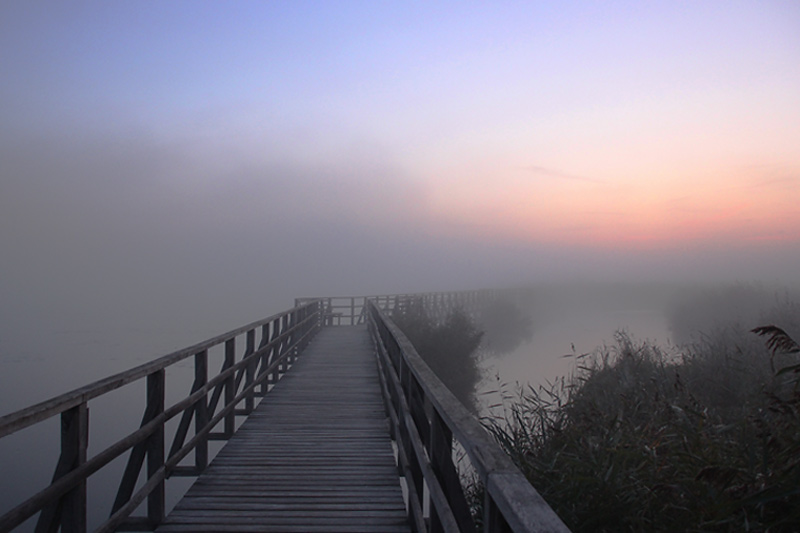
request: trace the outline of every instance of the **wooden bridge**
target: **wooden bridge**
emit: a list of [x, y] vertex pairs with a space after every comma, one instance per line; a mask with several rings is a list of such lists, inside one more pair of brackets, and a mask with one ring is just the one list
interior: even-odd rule
[[[568, 531], [564, 525], [475, 419], [441, 383], [389, 317], [409, 301], [410, 295], [300, 299], [294, 308], [1, 418], [0, 438], [57, 416], [61, 418], [61, 450], [51, 484], [0, 516], [0, 531], [10, 531], [35, 519], [35, 531], [85, 532], [89, 528], [98, 531], [227, 532], [239, 531], [332, 532], [478, 531], [454, 458], [454, 449], [462, 449], [485, 488], [480, 531]], [[147, 384], [140, 427], [92, 457], [88, 456], [88, 402], [141, 379]], [[101, 524], [88, 523], [87, 481], [102, 468], [121, 456], [127, 458], [112, 506]], [[474, 309], [494, 293], [483, 291], [415, 295], [435, 317], [457, 306]], [[194, 381], [187, 395], [172, 405], [166, 405], [166, 371], [185, 359], [194, 361]], [[165, 490], [171, 478], [191, 476], [197, 479], [173, 509], [167, 513]], [[218, 347], [223, 354], [220, 372], [209, 377], [209, 351]], [[229, 441], [209, 462], [209, 441]], [[237, 429], [237, 417], [246, 417]]]

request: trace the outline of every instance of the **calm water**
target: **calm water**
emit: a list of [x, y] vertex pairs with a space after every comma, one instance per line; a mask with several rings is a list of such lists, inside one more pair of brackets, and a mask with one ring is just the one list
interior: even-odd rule
[[507, 391], [513, 391], [517, 385], [544, 384], [571, 373], [575, 364], [575, 358], [571, 356], [584, 354], [604, 345], [613, 345], [616, 331], [624, 331], [634, 339], [653, 341], [664, 347], [673, 342], [669, 325], [668, 308], [675, 292], [667, 290], [654, 290], [644, 294], [631, 293], [605, 298], [598, 294], [583, 297], [579, 294], [569, 295], [563, 298], [552, 298], [542, 306], [533, 309], [533, 334], [530, 342], [521, 346], [511, 353], [492, 357], [485, 361], [488, 377], [482, 386], [485, 393], [484, 404], [498, 403], [500, 396], [490, 392], [502, 387]]

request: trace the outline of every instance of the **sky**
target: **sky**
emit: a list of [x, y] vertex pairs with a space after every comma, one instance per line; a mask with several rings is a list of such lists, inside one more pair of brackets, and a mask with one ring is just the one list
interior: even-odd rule
[[203, 2], [50, 2], [6, 0], [0, 4], [0, 247], [2, 321], [9, 323], [122, 321], [131, 317], [228, 316], [230, 328], [286, 306], [297, 296], [465, 289], [554, 280], [759, 280], [794, 283], [800, 279], [800, 5], [795, 1], [621, 2]]

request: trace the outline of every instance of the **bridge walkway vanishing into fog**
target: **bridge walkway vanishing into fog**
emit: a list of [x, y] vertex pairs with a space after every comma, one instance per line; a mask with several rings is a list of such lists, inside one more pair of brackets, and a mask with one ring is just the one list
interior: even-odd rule
[[[484, 429], [431, 371], [389, 316], [422, 305], [430, 317], [440, 319], [457, 306], [471, 313], [500, 294], [496, 290], [412, 295], [299, 299], [293, 308], [0, 418], [0, 438], [60, 417], [61, 448], [51, 483], [0, 516], [0, 533], [35, 523], [36, 532], [135, 531], [183, 532], [282, 531], [389, 531], [476, 532], [459, 469], [470, 468], [483, 485], [481, 529], [486, 532], [565, 532], [569, 531]], [[144, 392], [140, 427], [102, 450], [89, 452], [89, 403], [107, 401], [108, 393], [137, 382]], [[177, 400], [166, 395], [167, 369], [174, 373], [193, 360], [194, 371], [191, 389]], [[172, 478], [185, 476], [197, 479], [169, 514], [165, 494]], [[87, 496], [87, 480], [102, 469], [118, 478], [118, 488]], [[209, 440], [228, 441], [209, 464]], [[221, 362], [219, 373], [209, 376], [210, 361]], [[236, 417], [245, 417], [238, 430]]]
[[269, 393], [269, 401], [261, 402], [164, 521], [158, 532], [255, 531], [288, 531], [397, 532], [410, 531], [383, 403], [373, 348], [366, 325], [343, 327], [325, 327], [317, 334], [291, 369]]

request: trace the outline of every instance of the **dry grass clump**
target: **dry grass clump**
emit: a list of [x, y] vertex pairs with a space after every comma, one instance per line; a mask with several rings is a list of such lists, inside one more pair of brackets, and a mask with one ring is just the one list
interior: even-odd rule
[[506, 403], [502, 414], [485, 419], [488, 428], [550, 505], [574, 531], [800, 531], [800, 393], [798, 356], [785, 349], [788, 345], [772, 343], [770, 351], [757, 336], [741, 328], [730, 327], [705, 336], [701, 342], [678, 353], [668, 353], [651, 343], [635, 341], [619, 332], [615, 345], [580, 358], [575, 374], [546, 387], [527, 387]]

